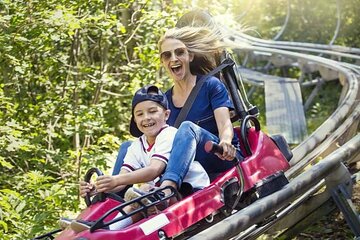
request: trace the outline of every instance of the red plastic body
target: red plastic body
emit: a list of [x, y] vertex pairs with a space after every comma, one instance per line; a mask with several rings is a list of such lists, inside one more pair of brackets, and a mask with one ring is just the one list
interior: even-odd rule
[[[142, 239], [151, 240], [159, 239], [158, 232], [160, 229], [165, 232], [167, 237], [173, 237], [179, 235], [188, 228], [212, 213], [224, 206], [224, 204], [221, 199], [221, 188], [226, 181], [235, 177], [238, 178], [238, 174], [235, 167], [216, 178], [210, 185], [202, 190], [195, 193], [172, 205], [158, 214], [142, 220], [122, 230], [114, 231], [99, 229], [92, 233], [85, 231], [77, 234], [68, 228], [55, 238], [58, 240], [67, 240], [79, 238], [95, 240], [106, 239]], [[287, 170], [289, 166], [288, 162], [280, 151], [271, 139], [261, 131], [257, 132], [251, 128], [248, 134], [248, 140], [252, 152], [252, 156], [248, 156], [240, 163], [244, 176], [244, 190], [245, 192], [252, 188], [259, 181], [277, 172]], [[86, 220], [95, 220], [102, 216], [105, 212], [111, 209], [119, 203], [111, 199], [94, 204], [81, 213], [78, 218]], [[109, 215], [109, 219], [115, 217]]]

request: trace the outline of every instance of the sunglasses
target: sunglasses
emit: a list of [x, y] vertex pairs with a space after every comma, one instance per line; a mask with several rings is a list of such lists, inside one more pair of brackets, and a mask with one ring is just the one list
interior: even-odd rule
[[174, 53], [176, 57], [181, 57], [185, 55], [188, 51], [186, 48], [177, 48], [172, 51], [165, 51], [161, 53], [160, 54], [160, 58], [162, 61], [166, 61], [170, 59], [171, 58], [173, 53]]

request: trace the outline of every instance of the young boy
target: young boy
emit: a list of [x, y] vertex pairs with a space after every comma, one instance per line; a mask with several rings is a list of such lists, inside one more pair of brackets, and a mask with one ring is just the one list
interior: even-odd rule
[[[147, 85], [136, 92], [132, 101], [132, 116], [130, 126], [130, 133], [137, 138], [128, 149], [119, 175], [111, 176], [99, 176], [96, 181], [95, 186], [97, 192], [117, 192], [123, 189], [128, 185], [140, 183], [149, 183], [150, 186], [154, 186], [158, 178], [165, 170], [172, 147], [173, 140], [177, 129], [166, 124], [170, 112], [166, 95], [154, 85]], [[199, 162], [193, 161], [183, 181], [190, 184], [195, 189], [202, 189], [210, 184], [209, 177]], [[115, 230], [124, 228], [141, 219], [142, 214], [134, 215], [130, 218], [126, 218], [109, 226], [110, 230]], [[94, 190], [94, 186], [85, 182], [80, 182], [80, 195], [84, 196]], [[72, 221], [71, 226], [75, 231], [80, 231], [89, 228], [90, 226], [79, 221]], [[128, 200], [139, 195], [139, 191], [133, 188], [129, 188], [125, 194], [125, 200]], [[125, 212], [133, 210], [130, 205], [128, 209], [124, 208]], [[120, 212], [117, 217], [121, 216]]]

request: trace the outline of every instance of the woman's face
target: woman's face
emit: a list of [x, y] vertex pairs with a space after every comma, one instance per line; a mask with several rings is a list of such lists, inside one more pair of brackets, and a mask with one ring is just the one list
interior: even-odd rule
[[174, 81], [178, 81], [185, 80], [192, 75], [190, 71], [190, 63], [193, 59], [193, 54], [188, 51], [184, 43], [179, 40], [170, 38], [164, 40], [160, 47], [160, 59], [162, 64], [165, 68], [171, 77]]

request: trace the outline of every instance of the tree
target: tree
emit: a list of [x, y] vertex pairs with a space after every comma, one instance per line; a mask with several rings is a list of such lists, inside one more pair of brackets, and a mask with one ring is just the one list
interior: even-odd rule
[[[165, 28], [172, 27], [180, 16], [193, 8], [203, 8], [215, 16], [223, 14], [222, 20], [254, 27], [261, 37], [271, 39], [282, 26], [286, 13], [287, 0], [250, 1], [168, 1], [133, 0], [129, 1], [99, 0], [88, 1], [50, 0], [13, 1], [3, 0], [0, 5], [0, 168], [3, 173], [0, 177], [0, 239], [24, 239], [55, 229], [59, 216], [74, 216], [81, 207], [77, 191], [77, 182], [91, 165], [105, 170], [112, 165], [120, 142], [129, 138], [128, 129], [130, 104], [132, 93], [143, 84], [154, 83], [165, 89], [171, 84], [159, 69], [157, 41]], [[336, 1], [308, 1], [291, 1], [292, 18], [281, 39], [285, 40], [327, 43], [331, 37], [335, 26], [334, 14]], [[358, 20], [359, 0], [342, 3], [342, 27], [335, 43], [359, 47], [359, 30], [356, 24]]]
[[4, 174], [0, 177], [1, 185], [0, 196], [1, 200], [0, 231], [2, 239], [24, 239], [54, 228], [59, 217], [66, 211], [75, 212], [79, 210], [76, 182], [91, 165], [106, 169], [115, 156], [120, 141], [129, 138], [127, 128], [130, 115], [129, 109], [132, 92], [143, 84], [151, 82], [160, 85], [167, 84], [156, 78], [159, 62], [157, 57], [156, 42], [163, 29], [174, 24], [180, 10], [169, 6], [167, 2], [160, 3], [149, 1], [133, 1], [122, 3], [115, 1], [53, 1], [30, 1], [25, 4], [20, 1], [5, 1], [1, 2], [0, 67], [2, 76], [0, 96], [1, 110], [0, 165]]

